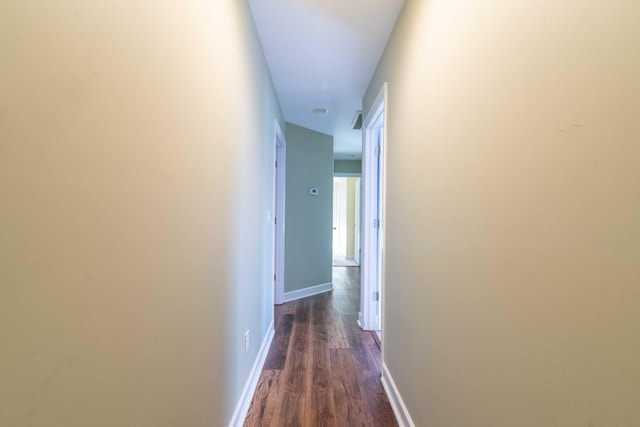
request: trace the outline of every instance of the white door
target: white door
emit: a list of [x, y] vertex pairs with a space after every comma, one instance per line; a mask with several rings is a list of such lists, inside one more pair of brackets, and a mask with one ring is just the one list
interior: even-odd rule
[[340, 220], [340, 186], [337, 178], [334, 178], [333, 193], [333, 223], [332, 244], [334, 257], [339, 256], [340, 254], [339, 234]]
[[361, 208], [361, 199], [360, 195], [361, 191], [361, 179], [357, 177], [355, 187], [355, 209], [354, 232], [354, 259], [356, 263], [360, 264], [360, 244]]
[[[276, 120], [275, 125], [275, 140], [274, 203], [273, 210], [274, 244], [273, 256], [274, 266], [274, 300], [275, 304], [284, 304], [284, 246], [285, 224], [285, 189], [286, 167], [286, 143], [278, 122]], [[269, 215], [267, 220], [271, 220]]]
[[375, 306], [375, 319], [374, 329], [380, 332], [382, 328], [381, 321], [382, 279], [383, 245], [383, 241], [381, 231], [383, 220], [383, 208], [382, 204], [383, 190], [383, 163], [384, 159], [381, 153], [384, 142], [384, 125], [378, 131], [378, 144], [376, 160], [377, 160], [376, 199], [376, 212], [377, 222], [375, 242], [377, 259], [376, 265], [375, 288], [376, 298], [374, 302]]

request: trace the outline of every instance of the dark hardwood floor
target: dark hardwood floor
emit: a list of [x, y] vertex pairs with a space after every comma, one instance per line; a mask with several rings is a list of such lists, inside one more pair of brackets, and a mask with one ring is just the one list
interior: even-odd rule
[[286, 427], [345, 426], [374, 426], [389, 427], [398, 425], [380, 381], [380, 350], [371, 333], [362, 331], [356, 323], [358, 311], [360, 286], [359, 267], [334, 267], [333, 272], [333, 292], [294, 301], [275, 308], [275, 335], [244, 425], [248, 427], [261, 426]]

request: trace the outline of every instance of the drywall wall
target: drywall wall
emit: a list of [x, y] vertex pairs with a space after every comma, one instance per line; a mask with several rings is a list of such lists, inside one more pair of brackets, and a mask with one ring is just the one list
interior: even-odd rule
[[[333, 137], [292, 124], [287, 122], [285, 135], [287, 143], [286, 161], [287, 165], [286, 190], [285, 281], [285, 293], [320, 285], [330, 283], [332, 278], [332, 225], [333, 183]], [[310, 194], [310, 188], [317, 188], [319, 193], [315, 196]]]
[[416, 425], [436, 427], [640, 426], [640, 261], [640, 30], [640, 9], [636, 0], [523, 1], [408, 0], [363, 102], [368, 111], [383, 82], [388, 81], [386, 240], [384, 315], [384, 359]]
[[[141, 0], [79, 2], [63, 0], [52, 3], [7, 0], [0, 4], [0, 181], [0, 332], [0, 424], [10, 426], [224, 426], [229, 422], [272, 317], [271, 232], [266, 216], [272, 204], [273, 125], [281, 115], [246, 2], [212, 2], [186, 1], [174, 6]], [[245, 357], [243, 335], [250, 329], [250, 351]]]
[[361, 174], [361, 160], [334, 160], [334, 173], [338, 174], [342, 173], [357, 174]]

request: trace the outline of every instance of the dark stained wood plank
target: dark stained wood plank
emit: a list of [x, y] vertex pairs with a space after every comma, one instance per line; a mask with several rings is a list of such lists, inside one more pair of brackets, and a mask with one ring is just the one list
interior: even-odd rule
[[342, 321], [342, 316], [340, 311], [337, 306], [335, 299], [341, 297], [335, 291], [327, 295], [330, 295], [330, 299], [327, 304], [327, 313], [326, 317], [327, 325], [327, 331], [329, 342], [329, 348], [348, 348], [348, 341], [345, 332], [345, 326]]
[[374, 426], [385, 427], [394, 427], [398, 425], [387, 397], [384, 391], [379, 375], [371, 375], [363, 381], [363, 391], [365, 395], [370, 413], [374, 421]]
[[280, 425], [287, 426], [304, 426], [308, 405], [307, 386], [312, 369], [311, 356], [309, 350], [312, 339], [310, 326], [311, 301], [309, 298], [295, 301], [294, 322], [287, 359], [285, 363], [284, 375], [282, 381], [284, 388], [282, 399], [282, 404], [279, 414]]
[[295, 312], [296, 302], [294, 301], [292, 302], [274, 306], [274, 310], [276, 319], [276, 325], [277, 323], [277, 318], [285, 314], [292, 314]]
[[308, 323], [310, 319], [309, 319], [311, 303], [313, 297], [309, 298], [305, 298], [300, 300], [294, 301], [295, 308], [293, 313], [295, 317], [295, 322], [298, 324], [304, 324]]
[[356, 350], [362, 347], [362, 337], [366, 332], [362, 331], [357, 324], [357, 314], [351, 314], [349, 315], [342, 315], [341, 320], [345, 328], [345, 335], [348, 342], [349, 348]]
[[335, 410], [331, 380], [331, 368], [329, 350], [329, 343], [327, 331], [326, 308], [327, 306], [328, 294], [318, 296], [313, 301], [312, 309], [313, 329], [311, 352], [313, 356], [313, 365], [311, 381], [307, 384], [308, 390], [307, 394], [311, 397], [308, 401], [310, 405], [307, 412], [309, 416], [307, 419], [308, 425], [321, 426], [337, 426], [335, 414]]
[[382, 372], [381, 351], [380, 342], [376, 333], [374, 332], [370, 332], [371, 339], [365, 341], [365, 346], [369, 353], [370, 360], [374, 363], [375, 367], [375, 372]]
[[379, 350], [381, 349], [381, 342], [380, 338], [376, 332], [374, 331], [370, 331], [370, 334], [371, 332], [373, 338], [377, 345]]
[[349, 347], [349, 343], [346, 335], [344, 331], [344, 326], [342, 322], [342, 317], [338, 314], [333, 314], [328, 317], [327, 324], [327, 332], [329, 343], [329, 349], [347, 348]]
[[244, 426], [269, 426], [273, 418], [275, 410], [278, 406], [278, 401], [279, 393], [278, 393], [281, 371], [277, 370], [263, 370], [259, 379], [254, 397], [246, 418]]
[[274, 338], [265, 362], [263, 369], [268, 370], [280, 370], [284, 369], [286, 358], [288, 351], [289, 343], [294, 320], [294, 314], [284, 314], [279, 322], [277, 326], [278, 333]]
[[339, 426], [360, 426], [364, 427], [373, 425], [373, 421], [368, 408], [368, 404], [364, 398], [356, 373], [355, 364], [352, 353], [345, 349], [335, 349], [331, 351], [332, 375], [332, 383], [334, 391], [334, 395], [336, 412], [336, 418]]

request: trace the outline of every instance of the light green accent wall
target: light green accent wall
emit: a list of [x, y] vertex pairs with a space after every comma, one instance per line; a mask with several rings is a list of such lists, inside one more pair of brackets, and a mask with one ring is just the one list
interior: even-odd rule
[[640, 52], [640, 8], [637, 0], [549, 0], [520, 2], [451, 0], [408, 0], [363, 101], [368, 111], [383, 82], [389, 81], [387, 163], [384, 322], [384, 360], [417, 426], [437, 427], [640, 426], [640, 308]]
[[334, 173], [361, 173], [361, 160], [334, 160]]
[[[273, 199], [273, 120], [283, 120], [246, 1], [181, 2], [178, 6], [140, 0], [79, 2], [67, 0], [48, 2], [7, 0], [0, 3], [0, 233], [0, 423], [4, 426], [154, 426], [227, 426], [273, 316], [273, 285], [271, 259], [273, 225], [265, 221]], [[250, 328], [250, 353], [244, 354], [243, 335]]]
[[[331, 282], [332, 278], [332, 215], [333, 193], [333, 140], [331, 136], [316, 132], [287, 122], [286, 127], [286, 203], [285, 264], [285, 293]], [[309, 188], [318, 188], [319, 192], [317, 196], [310, 195]]]

